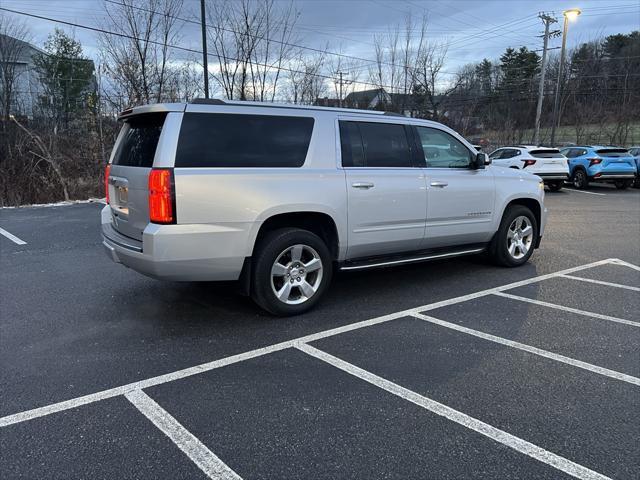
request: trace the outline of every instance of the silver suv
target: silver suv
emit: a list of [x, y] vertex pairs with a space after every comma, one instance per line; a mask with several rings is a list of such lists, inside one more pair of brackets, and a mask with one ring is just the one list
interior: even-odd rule
[[442, 124], [380, 112], [208, 100], [184, 104], [157, 104], [132, 108], [119, 116], [123, 124], [106, 170], [107, 205], [102, 211], [103, 243], [111, 259], [154, 278], [188, 281], [240, 281], [243, 290], [267, 311], [277, 315], [296, 315], [312, 307], [327, 289], [334, 270], [358, 270], [486, 252], [496, 263], [506, 266], [523, 265], [539, 245], [545, 226], [544, 190], [540, 178], [523, 171], [492, 166], [486, 154], [477, 152], [465, 139]]

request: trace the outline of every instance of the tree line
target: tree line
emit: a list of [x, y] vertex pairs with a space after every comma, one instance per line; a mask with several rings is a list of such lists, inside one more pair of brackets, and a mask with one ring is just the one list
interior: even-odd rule
[[[90, 60], [83, 52], [82, 45], [67, 32], [57, 27], [33, 56], [29, 72], [20, 71], [20, 61], [31, 38], [26, 22], [0, 12], [0, 205], [21, 204], [100, 195], [104, 163], [117, 133], [116, 113], [132, 106], [157, 102], [184, 102], [203, 95], [203, 70], [201, 46], [188, 46], [186, 32], [200, 27], [200, 18], [185, 15], [183, 0], [103, 0], [104, 22], [96, 31], [100, 55]], [[403, 23], [390, 27], [387, 33], [373, 35], [371, 55], [360, 58], [326, 46], [317, 49], [306, 46], [297, 24], [300, 12], [296, 4], [271, 0], [206, 1], [206, 36], [212, 97], [269, 102], [278, 101], [310, 105], [327, 96], [347, 107], [382, 109], [443, 122], [468, 137], [494, 145], [532, 142], [541, 60], [539, 53], [525, 48], [509, 48], [497, 59], [483, 59], [453, 71], [445, 69], [449, 53], [454, 47], [431, 36], [427, 17], [406, 17]], [[584, 43], [569, 52], [560, 85], [561, 142], [621, 144], [639, 143], [640, 67], [640, 31], [618, 34]], [[549, 58], [544, 91], [541, 143], [549, 142], [553, 97], [558, 81], [559, 55], [554, 51]], [[375, 105], [349, 102], [350, 93], [365, 90], [385, 92]], [[39, 85], [25, 93], [25, 75]]]

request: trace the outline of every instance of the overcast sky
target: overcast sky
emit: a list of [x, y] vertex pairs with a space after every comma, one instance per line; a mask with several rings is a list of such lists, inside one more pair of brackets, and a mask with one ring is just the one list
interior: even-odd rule
[[[450, 43], [445, 70], [453, 72], [462, 65], [486, 58], [498, 58], [505, 48], [525, 46], [535, 50], [541, 48], [543, 26], [537, 15], [539, 11], [552, 12], [560, 17], [564, 9], [580, 7], [584, 12], [570, 27], [567, 46], [572, 47], [579, 43], [614, 33], [626, 33], [640, 29], [640, 0], [295, 0], [295, 4], [300, 13], [297, 25], [301, 45], [334, 51], [366, 58], [373, 58], [373, 36], [387, 31], [398, 23], [402, 24], [407, 12], [418, 21], [425, 12], [429, 19], [429, 39]], [[102, 26], [102, 0], [0, 0], [0, 6], [90, 26]], [[62, 26], [65, 30], [70, 31], [81, 41], [87, 55], [95, 58], [98, 53], [97, 33], [86, 30]], [[52, 22], [25, 17], [36, 45], [41, 46], [55, 26]], [[200, 33], [197, 25], [187, 24], [183, 27], [181, 45], [200, 50]], [[195, 17], [199, 11], [199, 0], [184, 0], [184, 17]], [[560, 46], [560, 38], [551, 40], [551, 47]], [[280, 0], [287, 4], [290, 0]]]

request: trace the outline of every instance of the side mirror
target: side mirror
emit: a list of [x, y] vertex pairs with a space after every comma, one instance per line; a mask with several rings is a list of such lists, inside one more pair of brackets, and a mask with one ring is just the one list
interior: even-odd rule
[[486, 165], [490, 165], [491, 161], [489, 157], [486, 153], [480, 152], [476, 154], [475, 160], [473, 165], [475, 169], [484, 169]]

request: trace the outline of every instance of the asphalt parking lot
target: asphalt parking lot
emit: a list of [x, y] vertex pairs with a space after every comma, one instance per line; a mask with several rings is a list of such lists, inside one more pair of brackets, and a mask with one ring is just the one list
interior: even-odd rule
[[546, 196], [549, 219], [545, 239], [528, 264], [515, 270], [493, 267], [477, 257], [337, 275], [325, 300], [314, 311], [297, 318], [280, 319], [267, 316], [229, 285], [158, 282], [111, 263], [102, 251], [99, 229], [99, 204], [0, 210], [0, 227], [24, 244], [0, 235], [0, 399], [0, 449], [2, 478], [130, 478], [317, 479], [606, 478], [640, 479], [640, 190], [618, 191], [608, 186], [596, 186], [585, 192], [566, 189]]

